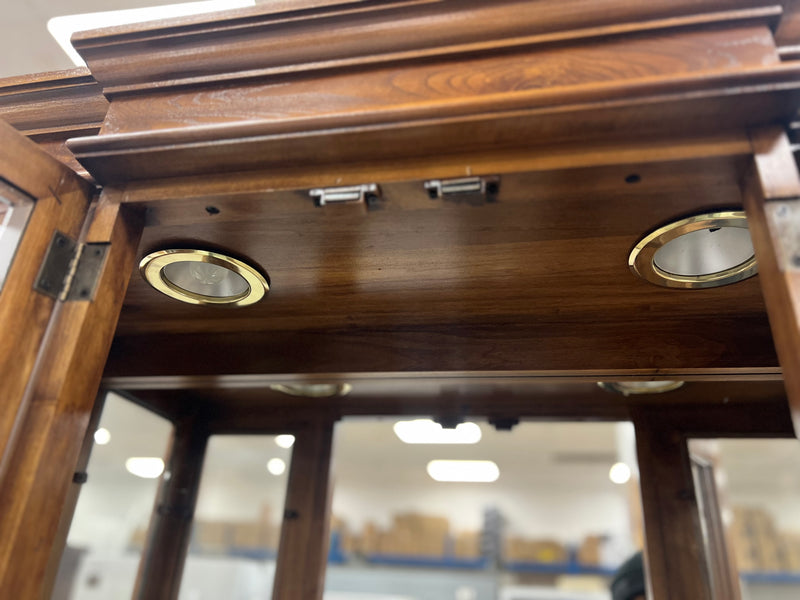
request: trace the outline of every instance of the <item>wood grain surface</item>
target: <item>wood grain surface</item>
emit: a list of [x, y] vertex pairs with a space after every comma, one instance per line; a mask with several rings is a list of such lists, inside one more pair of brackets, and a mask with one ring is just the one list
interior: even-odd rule
[[330, 468], [333, 432], [333, 424], [321, 414], [295, 433], [289, 476], [272, 594], [273, 600], [322, 600], [329, 544], [329, 530], [331, 487]]
[[711, 600], [711, 592], [697, 503], [686, 441], [680, 433], [669, 429], [652, 414], [635, 418], [637, 453], [645, 528], [645, 567], [647, 575], [647, 598], [654, 600], [683, 600], [689, 598], [700, 600]]
[[[558, 44], [550, 43], [518, 48], [481, 50], [459, 55], [390, 62], [384, 65], [360, 66], [308, 74], [278, 73], [250, 82], [237, 82], [222, 88], [218, 85], [118, 97], [112, 103], [102, 131], [108, 134], [246, 121], [280, 122], [285, 125], [292, 121], [313, 116], [358, 114], [439, 103], [454, 99], [464, 104], [470, 98], [509, 96], [540, 90], [665, 77], [701, 72], [710, 73], [765, 67], [780, 62], [772, 36], [766, 24], [743, 24], [681, 32], [661, 31], [614, 36]], [[528, 93], [532, 105], [536, 104], [535, 96]]]
[[444, 54], [459, 46], [570, 32], [590, 31], [605, 27], [648, 29], [647, 21], [672, 20], [662, 26], [680, 27], [706, 13], [718, 15], [712, 19], [721, 22], [731, 19], [729, 11], [750, 12], [750, 16], [770, 14], [773, 20], [780, 12], [775, 2], [732, 0], [661, 0], [644, 3], [625, 3], [614, 0], [547, 0], [533, 4], [520, 0], [510, 0], [488, 3], [477, 0], [404, 1], [353, 3], [277, 13], [268, 6], [231, 14], [223, 22], [207, 16], [183, 21], [158, 28], [140, 25], [76, 34], [73, 43], [107, 93], [114, 94], [189, 83], [221, 81], [261, 74], [277, 66], [306, 72], [322, 65], [371, 62], [376, 57], [396, 58], [400, 53], [436, 50]]
[[146, 542], [144, 547], [132, 599], [137, 600], [177, 600], [181, 583], [184, 565], [192, 531], [194, 512], [200, 485], [208, 436], [208, 432], [203, 420], [190, 416], [176, 422], [168, 449], [165, 471], [171, 476], [161, 478], [154, 508], [149, 525]]
[[89, 187], [61, 164], [47, 155], [5, 123], [0, 121], [0, 177], [14, 187], [35, 200], [35, 205], [0, 295], [0, 324], [3, 334], [0, 350], [0, 395], [4, 400], [0, 404], [0, 478], [8, 465], [8, 452], [17, 428], [26, 410], [25, 390], [34, 368], [55, 303], [51, 297], [31, 291], [54, 231], [59, 230], [74, 239], [80, 233], [89, 205]]
[[[212, 364], [219, 374], [525, 370], [743, 369], [777, 367], [757, 279], [709, 291], [674, 291], [653, 286], [633, 276], [627, 268], [627, 254], [641, 236], [671, 220], [714, 207], [737, 206], [741, 201], [737, 178], [742, 159], [728, 158], [504, 175], [496, 203], [431, 201], [419, 181], [383, 185], [381, 209], [368, 212], [359, 206], [314, 207], [305, 190], [203, 196], [194, 199], [151, 201], [139, 256], [163, 247], [202, 246], [221, 248], [247, 258], [267, 270], [273, 288], [263, 303], [241, 310], [187, 306], [159, 295], [135, 273], [128, 293], [106, 375], [202, 375]], [[638, 183], [625, 182], [631, 174], [638, 175]], [[209, 216], [209, 204], [220, 211]]]
[[[63, 504], [69, 493], [75, 466], [78, 460], [108, 351], [134, 259], [142, 224], [134, 212], [111, 201], [107, 189], [85, 233], [85, 241], [111, 243], [103, 268], [94, 300], [90, 302], [72, 302], [61, 305], [48, 332], [36, 372], [30, 375], [26, 393], [26, 409], [16, 424], [16, 435], [5, 448], [9, 459], [0, 484], [0, 535], [5, 542], [0, 548], [0, 589], [11, 598], [39, 598], [43, 591], [52, 548], [58, 536]], [[7, 338], [10, 343], [25, 337], [21, 334], [17, 339]]]
[[744, 199], [750, 225], [751, 235], [761, 273], [762, 287], [776, 348], [783, 370], [796, 431], [800, 434], [800, 344], [800, 274], [778, 258], [786, 251], [779, 236], [780, 216], [768, 206], [770, 201], [789, 200], [796, 203], [800, 197], [800, 176], [785, 133], [782, 128], [771, 128], [752, 132], [754, 156], [752, 168], [744, 185]]

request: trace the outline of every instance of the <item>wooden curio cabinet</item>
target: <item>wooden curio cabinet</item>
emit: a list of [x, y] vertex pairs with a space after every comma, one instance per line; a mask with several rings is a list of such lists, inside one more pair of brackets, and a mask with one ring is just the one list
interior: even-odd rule
[[[0, 596], [12, 598], [48, 597], [90, 445], [84, 438], [99, 410], [97, 391], [117, 390], [175, 423], [168, 481], [162, 482], [134, 597], [176, 599], [206, 439], [212, 433], [296, 433], [273, 596], [281, 600], [321, 598], [325, 564], [331, 435], [334, 421], [348, 415], [429, 414], [515, 419], [632, 420], [636, 426], [651, 596], [654, 600], [712, 598], [686, 442], [689, 437], [794, 437], [800, 422], [800, 338], [797, 245], [800, 189], [792, 126], [800, 100], [800, 4], [791, 0], [519, 1], [409, 0], [348, 2], [298, 0], [216, 15], [79, 33], [72, 41], [89, 68], [0, 81], [0, 178], [35, 204], [0, 297], [2, 404], [0, 408]], [[702, 214], [746, 213], [759, 274], [725, 286], [657, 285], [634, 274], [627, 261], [641, 239], [670, 223]], [[139, 274], [140, 259], [165, 249], [196, 249], [228, 255], [255, 266], [269, 281], [269, 294], [252, 306], [186, 305], [155, 291]], [[85, 253], [102, 248], [91, 289], [47, 294], [34, 285], [57, 230]], [[608, 394], [596, 382], [680, 380], [686, 385], [663, 395]], [[287, 397], [275, 385], [346, 383], [351, 393], [331, 398]]]

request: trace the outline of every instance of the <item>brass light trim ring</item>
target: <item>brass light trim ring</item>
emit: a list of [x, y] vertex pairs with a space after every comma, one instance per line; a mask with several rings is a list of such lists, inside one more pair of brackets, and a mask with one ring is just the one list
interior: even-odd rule
[[[626, 382], [597, 382], [598, 387], [608, 392], [617, 393], [627, 396], [631, 395], [658, 394], [664, 393], [676, 390], [680, 388], [684, 385], [684, 381], [672, 380], [665, 380], [657, 382]], [[653, 385], [657, 383], [661, 385]]]
[[694, 231], [726, 227], [748, 228], [746, 216], [743, 211], [721, 211], [697, 215], [677, 221], [655, 230], [638, 242], [629, 255], [628, 264], [633, 273], [651, 283], [664, 287], [686, 289], [699, 289], [717, 287], [735, 283], [757, 274], [758, 268], [755, 256], [735, 266], [718, 272], [699, 275], [682, 275], [668, 272], [658, 267], [654, 261], [656, 252], [670, 241]]
[[[150, 253], [140, 261], [139, 270], [144, 279], [156, 290], [172, 298], [186, 303], [198, 305], [231, 306], [239, 307], [251, 305], [262, 299], [269, 290], [269, 285], [265, 277], [254, 268], [240, 260], [218, 253], [194, 249], [169, 249]], [[167, 279], [164, 274], [164, 267], [177, 262], [200, 262], [212, 264], [230, 270], [243, 278], [248, 285], [248, 289], [239, 295], [222, 297], [204, 295], [193, 292], [176, 285]]]

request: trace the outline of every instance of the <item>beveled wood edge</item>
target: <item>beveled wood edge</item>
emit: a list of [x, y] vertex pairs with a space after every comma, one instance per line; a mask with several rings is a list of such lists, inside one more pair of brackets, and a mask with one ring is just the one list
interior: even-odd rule
[[[695, 29], [706, 26], [763, 25], [774, 31], [783, 13], [780, 5], [754, 8], [711, 12], [645, 20], [635, 19], [621, 24], [594, 26], [590, 23], [579, 23], [577, 28], [556, 30], [538, 34], [445, 45], [423, 45], [412, 50], [384, 47], [376, 50], [367, 48], [347, 56], [331, 59], [325, 58], [335, 53], [336, 39], [328, 39], [325, 45], [319, 45], [319, 56], [310, 60], [287, 56], [277, 63], [254, 67], [253, 56], [263, 56], [262, 60], [276, 61], [276, 53], [249, 53], [225, 51], [225, 44], [233, 44], [243, 33], [239, 27], [231, 27], [229, 40], [216, 42], [219, 46], [218, 54], [225, 57], [218, 63], [210, 57], [208, 71], [200, 75], [160, 78], [154, 71], [146, 81], [141, 74], [124, 79], [124, 63], [106, 74], [107, 67], [98, 63], [95, 68], [104, 84], [104, 93], [109, 96], [216, 83], [280, 77], [286, 75], [309, 74], [322, 75], [327, 71], [370, 67], [389, 64], [397, 65], [427, 59], [466, 60], [470, 57], [539, 47], [610, 39], [628, 35], [672, 30]], [[155, 52], [156, 39], [171, 52], [184, 41], [184, 35], [169, 35], [170, 29], [151, 30], [152, 37], [147, 38], [149, 52]], [[115, 53], [119, 52], [120, 43], [111, 39], [107, 41]], [[194, 40], [186, 45], [208, 48], [209, 44]], [[137, 68], [142, 69], [142, 62], [149, 60], [137, 53]], [[85, 58], [91, 66], [103, 55], [94, 59], [88, 54]], [[81, 43], [76, 34], [74, 42], [80, 52]], [[324, 33], [328, 36], [336, 34], [326, 29]], [[97, 46], [89, 46], [96, 52]]]
[[0, 79], [0, 117], [36, 142], [55, 139], [64, 140], [70, 137], [96, 135], [100, 130], [109, 106], [100, 86], [87, 68], [73, 69]]
[[0, 78], [0, 97], [11, 94], [57, 89], [97, 83], [87, 67], [78, 67], [71, 69], [36, 73], [10, 77]]
[[[136, 150], [188, 147], [211, 143], [216, 144], [247, 139], [264, 140], [272, 136], [306, 135], [319, 132], [328, 134], [348, 129], [364, 130], [370, 126], [411, 126], [417, 123], [444, 123], [489, 117], [534, 115], [543, 117], [549, 114], [609, 108], [627, 109], [640, 104], [692, 98], [725, 96], [734, 90], [738, 95], [800, 89], [800, 63], [789, 63], [731, 73], [702, 73], [673, 77], [652, 77], [622, 82], [610, 82], [553, 89], [540, 89], [510, 94], [506, 92], [473, 97], [438, 100], [413, 105], [342, 115], [327, 115], [272, 121], [250, 121], [112, 134], [68, 140], [68, 145], [79, 158], [123, 154]], [[443, 112], [454, 116], [440, 117]]]
[[613, 381], [646, 381], [669, 380], [698, 381], [781, 381], [783, 377], [779, 367], [762, 367], [764, 368], [617, 370], [555, 371], [463, 372], [391, 372], [308, 374], [222, 375], [206, 376], [112, 376], [103, 378], [103, 386], [110, 391], [163, 390], [261, 388], [277, 383], [338, 383], [381, 382], [386, 383], [415, 381], [420, 382], [486, 384], [549, 383]]
[[[280, 164], [266, 155], [280, 146], [279, 159], [295, 144], [294, 152], [307, 153], [314, 139], [323, 142], [347, 135], [389, 135], [394, 131], [424, 137], [425, 131], [438, 127], [458, 127], [511, 119], [518, 123], [525, 119], [536, 120], [573, 115], [599, 121], [635, 108], [654, 112], [653, 118], [662, 128], [667, 125], [656, 120], [663, 106], [685, 106], [687, 115], [704, 100], [737, 103], [746, 95], [789, 95], [781, 103], [791, 103], [792, 108], [776, 108], [759, 115], [746, 114], [740, 117], [762, 123], [791, 118], [800, 92], [800, 63], [785, 63], [738, 73], [704, 74], [667, 79], [658, 79], [564, 89], [505, 94], [428, 103], [422, 106], [398, 107], [370, 112], [279, 121], [248, 122], [96, 136], [68, 140], [68, 146], [82, 164], [102, 183], [178, 176], [268, 168]], [[132, 157], [158, 156], [159, 172], [129, 162]], [[174, 158], [192, 156], [190, 172]], [[578, 146], [594, 140], [589, 126]], [[437, 151], [417, 145], [420, 153]], [[309, 164], [325, 164], [321, 159], [309, 159]], [[518, 142], [529, 148], [530, 140], [524, 139]], [[354, 156], [346, 156], [348, 161], [356, 160]], [[742, 123], [743, 128], [756, 123]]]

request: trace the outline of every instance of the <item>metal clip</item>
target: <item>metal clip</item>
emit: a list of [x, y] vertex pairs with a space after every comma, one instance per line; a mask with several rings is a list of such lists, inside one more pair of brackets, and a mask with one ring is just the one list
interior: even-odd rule
[[486, 177], [472, 177], [441, 180], [430, 180], [425, 182], [424, 186], [427, 191], [430, 198], [433, 199], [445, 198], [449, 196], [460, 196], [481, 195], [485, 197], [487, 201], [492, 201], [499, 191], [499, 176], [488, 176]]
[[371, 206], [377, 202], [381, 197], [381, 192], [378, 184], [363, 184], [355, 186], [349, 186], [326, 188], [313, 189], [309, 191], [309, 195], [313, 198], [316, 206], [324, 206], [328, 204], [361, 203]]

